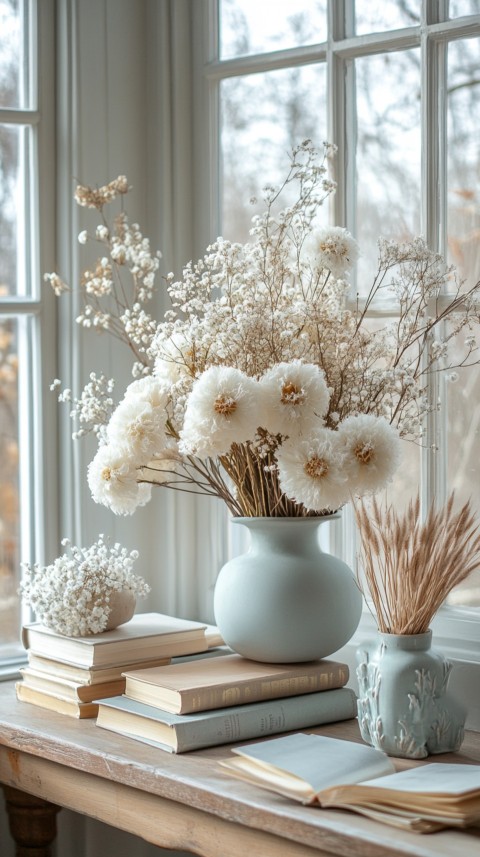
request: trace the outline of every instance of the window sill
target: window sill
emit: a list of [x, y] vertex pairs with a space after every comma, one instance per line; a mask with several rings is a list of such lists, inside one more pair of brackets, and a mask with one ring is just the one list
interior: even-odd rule
[[21, 677], [19, 671], [21, 667], [26, 666], [27, 662], [26, 656], [22, 656], [14, 659], [10, 659], [0, 662], [0, 682], [6, 681], [10, 681], [14, 679], [18, 679]]

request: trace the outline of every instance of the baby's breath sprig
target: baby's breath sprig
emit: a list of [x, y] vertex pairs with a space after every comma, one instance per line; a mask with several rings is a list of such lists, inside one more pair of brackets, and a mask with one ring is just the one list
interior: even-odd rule
[[38, 564], [24, 564], [25, 574], [20, 588], [20, 592], [26, 604], [30, 605], [41, 622], [58, 633], [69, 636], [81, 636], [100, 633], [106, 629], [111, 610], [110, 600], [113, 592], [128, 591], [138, 597], [145, 597], [150, 590], [148, 584], [132, 571], [134, 563], [138, 558], [138, 550], [128, 551], [118, 543], [111, 545], [101, 533], [96, 541], [88, 548], [74, 546], [67, 538], [61, 542], [67, 550], [50, 565], [42, 567]]

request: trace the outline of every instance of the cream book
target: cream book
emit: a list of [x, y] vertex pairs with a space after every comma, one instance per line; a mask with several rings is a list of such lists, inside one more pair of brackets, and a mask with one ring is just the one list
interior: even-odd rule
[[384, 753], [366, 745], [307, 733], [297, 733], [292, 735], [231, 749], [236, 757], [223, 760], [219, 763], [229, 773], [244, 781], [300, 802], [327, 808], [348, 809], [392, 825], [422, 833], [435, 831], [449, 826], [462, 827], [478, 824], [480, 820], [480, 766], [467, 764], [429, 763], [397, 772], [393, 763]]
[[125, 663], [109, 667], [84, 667], [37, 655], [29, 649], [28, 654], [28, 666], [37, 673], [47, 676], [85, 685], [94, 685], [116, 680], [122, 680], [122, 673], [126, 670], [166, 665], [171, 662], [171, 658], [156, 658]]
[[124, 672], [126, 682], [125, 691], [126, 697], [178, 714], [221, 708], [263, 700], [291, 696], [343, 687], [348, 682], [349, 672], [347, 664], [326, 660], [295, 664], [266, 664], [248, 660], [237, 654], [227, 654], [221, 657], [174, 664], [159, 668]]
[[30, 687], [22, 681], [15, 684], [18, 701], [29, 703], [38, 707], [79, 719], [90, 718], [96, 717], [98, 710], [98, 704], [93, 702], [81, 702], [55, 695]]
[[116, 696], [124, 692], [125, 684], [125, 679], [121, 677], [114, 680], [96, 684], [85, 685], [70, 681], [63, 678], [50, 676], [27, 667], [20, 670], [23, 680], [23, 684], [40, 691], [49, 693], [79, 702], [91, 702], [97, 699]]
[[124, 665], [128, 662], [143, 661], [153, 658], [168, 658], [208, 650], [209, 644], [205, 631], [207, 626], [205, 624], [157, 613], [137, 614], [128, 622], [113, 630], [84, 637], [69, 637], [58, 634], [40, 623], [35, 623], [24, 626], [22, 634], [23, 643], [26, 649], [31, 649], [35, 654], [52, 658], [56, 660], [86, 667]]

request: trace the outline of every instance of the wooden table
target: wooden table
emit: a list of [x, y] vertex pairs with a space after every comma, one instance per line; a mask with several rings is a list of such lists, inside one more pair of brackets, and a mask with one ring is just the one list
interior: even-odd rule
[[[13, 681], [0, 684], [0, 782], [5, 788], [11, 822], [20, 831], [22, 815], [26, 812], [36, 840], [36, 857], [46, 857], [55, 826], [54, 818], [58, 807], [66, 807], [139, 836], [159, 846], [188, 851], [207, 857], [244, 857], [249, 854], [261, 857], [344, 857], [450, 857], [457, 854], [480, 857], [480, 830], [444, 831], [426, 836], [404, 832], [347, 812], [304, 807], [230, 778], [216, 763], [230, 753], [227, 746], [175, 756], [96, 727], [94, 720], [77, 720], [43, 710], [16, 700]], [[442, 761], [473, 760], [480, 762], [480, 733], [469, 733], [459, 754], [442, 755]], [[359, 741], [358, 724], [353, 720], [319, 728], [318, 733]], [[26, 846], [34, 843], [17, 844], [17, 855], [31, 853]], [[37, 809], [28, 806], [33, 794]], [[399, 767], [411, 764], [399, 761]], [[38, 826], [33, 826], [37, 812]]]

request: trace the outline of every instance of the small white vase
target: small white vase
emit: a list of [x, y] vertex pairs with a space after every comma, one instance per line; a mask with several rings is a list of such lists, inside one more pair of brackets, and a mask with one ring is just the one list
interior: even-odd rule
[[362, 597], [351, 570], [342, 560], [321, 551], [318, 540], [319, 525], [337, 516], [332, 515], [321, 518], [309, 517], [287, 518], [235, 518], [232, 523], [245, 525], [250, 530], [251, 546], [247, 553], [232, 559], [223, 566], [216, 581], [214, 597], [215, 620], [226, 643], [235, 651], [247, 658], [262, 662], [282, 663], [308, 661], [326, 657], [339, 649], [351, 638], [359, 623], [362, 607]]
[[112, 590], [109, 595], [109, 602], [110, 610], [105, 631], [114, 629], [130, 620], [134, 614], [136, 606], [136, 595], [130, 590]]
[[402, 635], [379, 633], [377, 638], [362, 645], [357, 652], [357, 675], [359, 684], [358, 717], [362, 737], [365, 742], [393, 756], [419, 759], [434, 754], [455, 751], [460, 747], [464, 734], [465, 711], [459, 702], [448, 693], [447, 687], [451, 664], [442, 653], [431, 647], [432, 632], [422, 634]]

